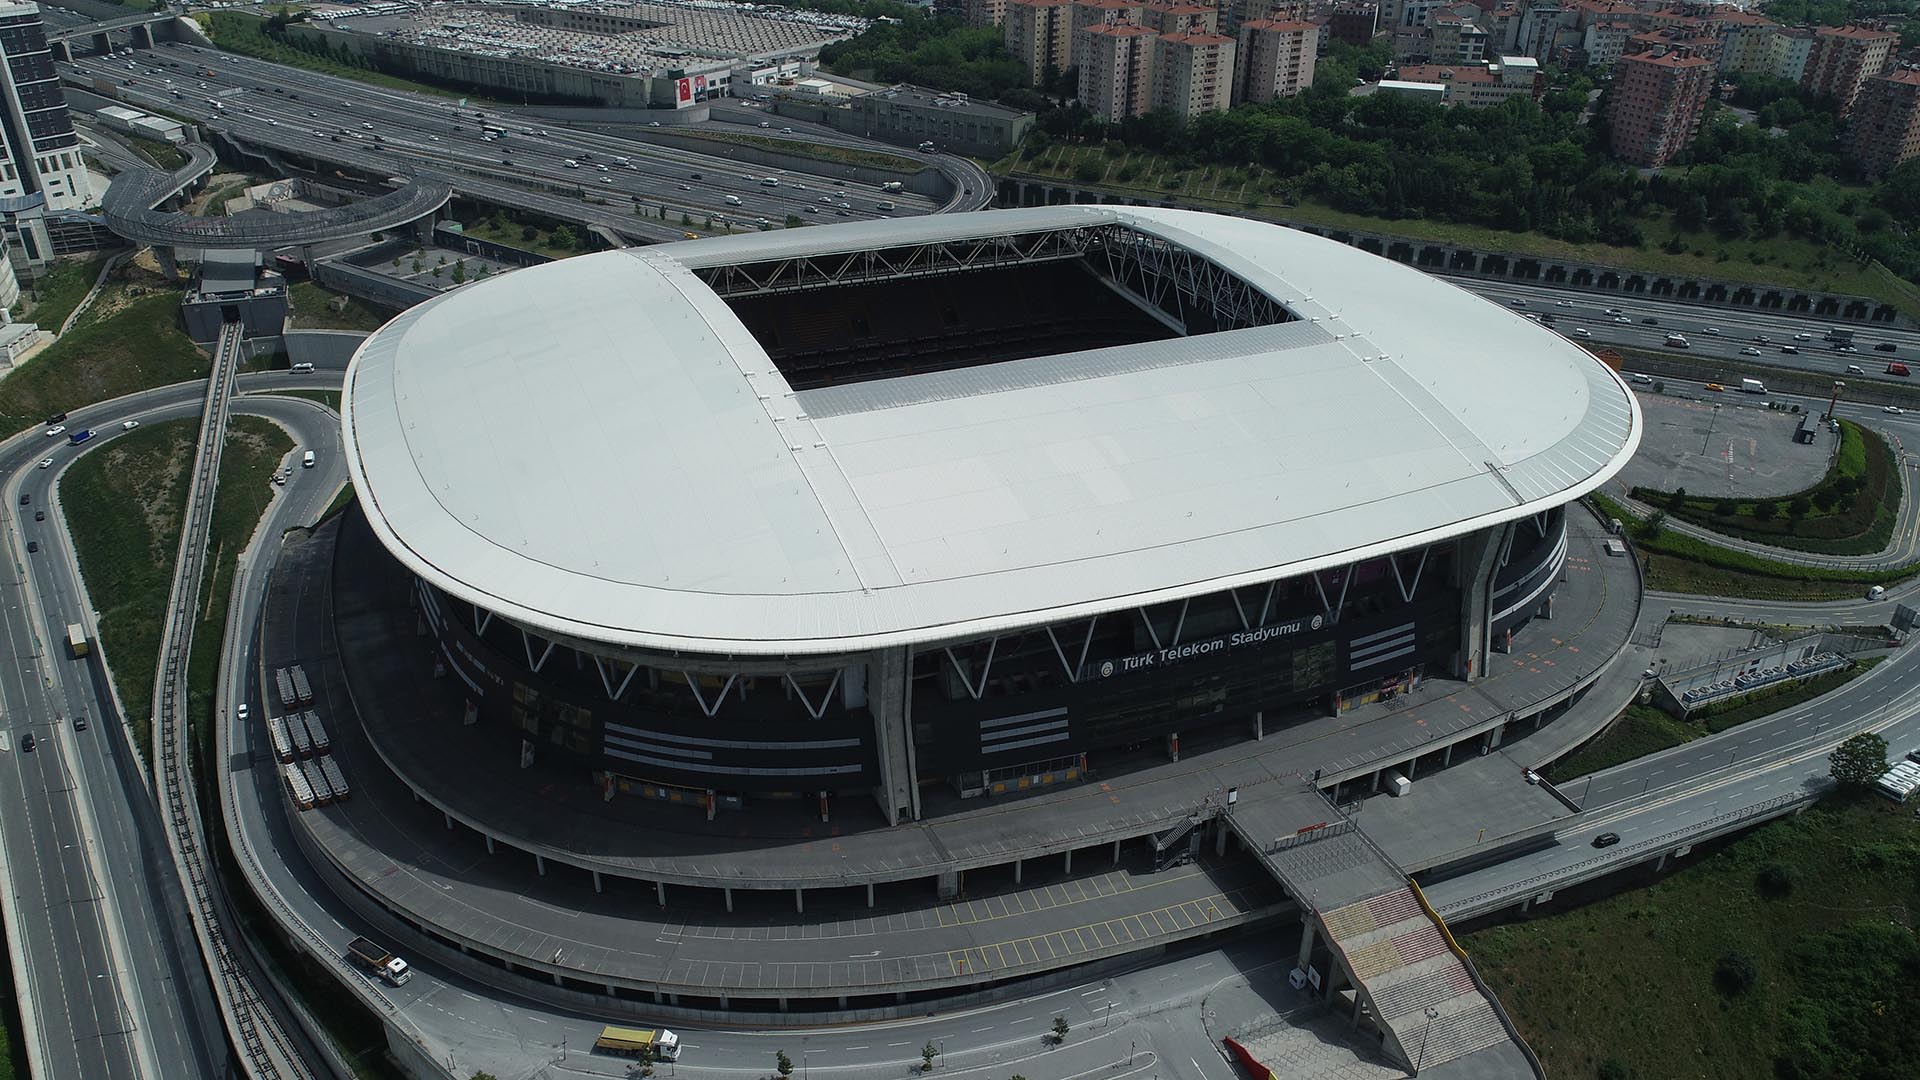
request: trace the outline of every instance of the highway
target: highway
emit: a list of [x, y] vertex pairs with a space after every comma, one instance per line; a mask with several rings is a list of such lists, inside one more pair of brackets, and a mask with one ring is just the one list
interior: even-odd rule
[[[1515, 312], [1555, 319], [1552, 329], [1582, 344], [1668, 352], [1666, 336], [1677, 331], [1688, 339], [1687, 356], [1729, 359], [1826, 374], [1845, 379], [1869, 379], [1909, 385], [1913, 380], [1884, 373], [1889, 360], [1920, 364], [1920, 329], [1852, 324], [1806, 315], [1790, 315], [1708, 306], [1619, 294], [1588, 292], [1553, 286], [1488, 281], [1465, 277], [1447, 277], [1456, 285], [1509, 306], [1524, 300]], [[1829, 328], [1837, 326], [1855, 330], [1857, 353], [1837, 353], [1823, 338]], [[1877, 351], [1874, 346], [1891, 342], [1897, 347], [1894, 353]], [[1850, 364], [1863, 368], [1865, 375], [1845, 373]], [[1783, 344], [1798, 348], [1798, 355], [1781, 352]], [[1759, 355], [1743, 355], [1742, 349], [1754, 349]], [[1762, 336], [1769, 338], [1765, 345], [1753, 339]]]
[[[374, 175], [437, 172], [453, 177], [457, 190], [497, 203], [609, 228], [646, 240], [680, 239], [689, 228], [704, 233], [707, 217], [752, 229], [761, 219], [781, 227], [789, 216], [820, 222], [930, 213], [940, 209], [933, 200], [909, 192], [887, 193], [852, 181], [836, 184], [831, 162], [809, 161], [801, 168], [778, 170], [668, 146], [455, 103], [453, 99], [392, 90], [184, 44], [166, 43], [151, 51], [79, 58], [62, 73], [75, 81], [107, 80], [128, 103], [190, 118], [255, 145], [360, 169]], [[859, 146], [838, 135], [828, 142]], [[769, 175], [782, 181], [777, 187], [764, 184]], [[984, 203], [987, 191], [970, 196]], [[486, 128], [503, 133], [488, 139]]]

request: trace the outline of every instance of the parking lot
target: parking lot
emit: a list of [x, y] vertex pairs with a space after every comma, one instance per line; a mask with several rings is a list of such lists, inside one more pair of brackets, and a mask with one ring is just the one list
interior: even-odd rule
[[1825, 473], [1837, 448], [1838, 437], [1822, 431], [1811, 446], [1792, 440], [1803, 414], [1767, 408], [1764, 398], [1733, 392], [1705, 395], [1715, 400], [1682, 398], [1638, 392], [1645, 420], [1642, 444], [1613, 487], [1645, 486], [1663, 490], [1685, 489], [1689, 494], [1713, 497], [1756, 497], [1785, 495], [1811, 486]]

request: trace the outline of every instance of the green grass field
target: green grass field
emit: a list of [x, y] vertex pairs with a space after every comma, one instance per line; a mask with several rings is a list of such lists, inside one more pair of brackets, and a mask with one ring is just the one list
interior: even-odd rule
[[46, 415], [153, 387], [186, 380], [207, 378], [211, 361], [177, 327], [179, 293], [164, 291], [132, 301], [123, 309], [99, 321], [83, 322], [0, 382], [0, 427], [7, 435], [40, 422]]
[[[1552, 1077], [1620, 1080], [1754, 1080], [1761, 1077], [1909, 1080], [1920, 1046], [1920, 951], [1909, 922], [1920, 905], [1920, 821], [1906, 808], [1865, 796], [1828, 801], [1802, 814], [1766, 825], [1718, 850], [1693, 855], [1650, 883], [1567, 911], [1475, 930], [1462, 940]], [[1743, 990], [1743, 969], [1754, 975]]]
[[1592, 496], [1603, 517], [1632, 522], [1649, 589], [1697, 594], [1764, 599], [1835, 599], [1858, 595], [1866, 585], [1891, 583], [1913, 575], [1915, 567], [1874, 571], [1801, 566], [1726, 548], [1665, 528], [1651, 538], [1623, 505], [1597, 492]]
[[161, 634], [159, 616], [166, 603], [187, 494], [193, 446], [199, 423], [197, 417], [147, 425], [88, 453], [66, 471], [60, 485], [60, 499], [88, 591], [98, 614], [99, 635], [143, 757], [148, 752], [154, 676]]
[[[1386, 219], [1347, 213], [1317, 203], [1279, 204], [1267, 195], [1277, 178], [1262, 166], [1233, 167], [1210, 163], [1183, 170], [1167, 159], [1141, 149], [1110, 153], [1103, 145], [1072, 145], [1056, 142], [1034, 153], [1026, 147], [988, 166], [997, 175], [1012, 175], [1085, 184], [1147, 198], [1313, 225], [1473, 247], [1478, 250], [1584, 261], [1660, 274], [1683, 274], [1877, 297], [1920, 316], [1920, 290], [1873, 263], [1862, 263], [1837, 250], [1789, 236], [1729, 241], [1712, 234], [1679, 232], [1666, 216], [1653, 217], [1641, 222], [1647, 243], [1638, 249], [1597, 243], [1577, 244], [1534, 233], [1511, 232], [1478, 225], [1416, 218]], [[1689, 250], [1677, 254], [1666, 251], [1664, 245], [1677, 234]]]
[[291, 284], [290, 293], [294, 327], [302, 329], [337, 329], [372, 332], [391, 319], [393, 313], [359, 299], [332, 292], [310, 281], [301, 281]]
[[273, 391], [275, 395], [301, 398], [319, 403], [336, 412], [339, 411], [341, 396], [340, 392], [334, 391], [303, 389], [289, 389]]
[[109, 255], [102, 254], [82, 259], [68, 259], [57, 262], [29, 288], [35, 299], [16, 305], [13, 313], [18, 320], [33, 322], [52, 333], [58, 333], [62, 325], [91, 289]]

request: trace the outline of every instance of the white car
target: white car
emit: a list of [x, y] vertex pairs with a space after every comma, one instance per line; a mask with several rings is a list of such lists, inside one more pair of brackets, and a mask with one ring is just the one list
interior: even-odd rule
[[692, 191], [691, 186], [685, 183], [679, 185], [679, 190], [686, 191]]
[[46, 429], [45, 436], [49, 438], [56, 437], [62, 434], [67, 430], [65, 425], [57, 424]]
[[608, 176], [606, 177], [601, 177], [600, 182], [604, 184], [611, 184], [614, 182], [612, 177]]
[[54, 463], [54, 459], [50, 457], [40, 461], [37, 467], [41, 469], [46, 469], [51, 467]]
[[1508, 302], [1510, 306], [1518, 308], [1528, 306], [1528, 301], [1524, 299], [1513, 299]]
[[1709, 335], [1719, 336], [1720, 330], [1715, 327], [1710, 326], [1703, 328], [1702, 332]]
[[247, 720], [249, 716], [249, 705], [246, 703], [241, 703], [236, 708], [236, 716], [238, 720], [243, 722]]
[[1629, 317], [1625, 316], [1619, 316], [1614, 319], [1615, 323], [1626, 324], [1631, 324], [1633, 320]]
[[1749, 346], [1741, 348], [1740, 354], [1744, 356], [1758, 356], [1762, 355], [1760, 349]]
[[656, 121], [651, 121], [648, 126], [651, 128], [658, 128], [662, 126], [660, 122]]
[[1605, 314], [1617, 316], [1623, 314], [1622, 309], [1614, 308], [1605, 308]]
[[1590, 331], [1582, 327], [1575, 327], [1572, 332], [1575, 337], [1587, 338], [1591, 336]]
[[1883, 407], [1883, 413], [1897, 415], [1903, 415], [1904, 411], [1901, 407], [1890, 405]]
[[1812, 335], [1809, 333], [1802, 333], [1794, 334], [1794, 340], [1803, 342], [1812, 340]]
[[121, 428], [126, 431], [130, 431], [135, 429], [140, 426], [139, 420], [129, 420], [122, 423]]
[[1574, 306], [1572, 301], [1568, 300], [1559, 300], [1555, 302], [1558, 307], [1570, 307]]

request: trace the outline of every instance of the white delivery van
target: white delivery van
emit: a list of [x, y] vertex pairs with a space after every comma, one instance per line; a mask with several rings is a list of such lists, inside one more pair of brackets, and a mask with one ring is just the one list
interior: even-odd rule
[[306, 468], [311, 468], [315, 466], [316, 462], [316, 456], [314, 451], [309, 450], [304, 452], [302, 460], [302, 466]]

